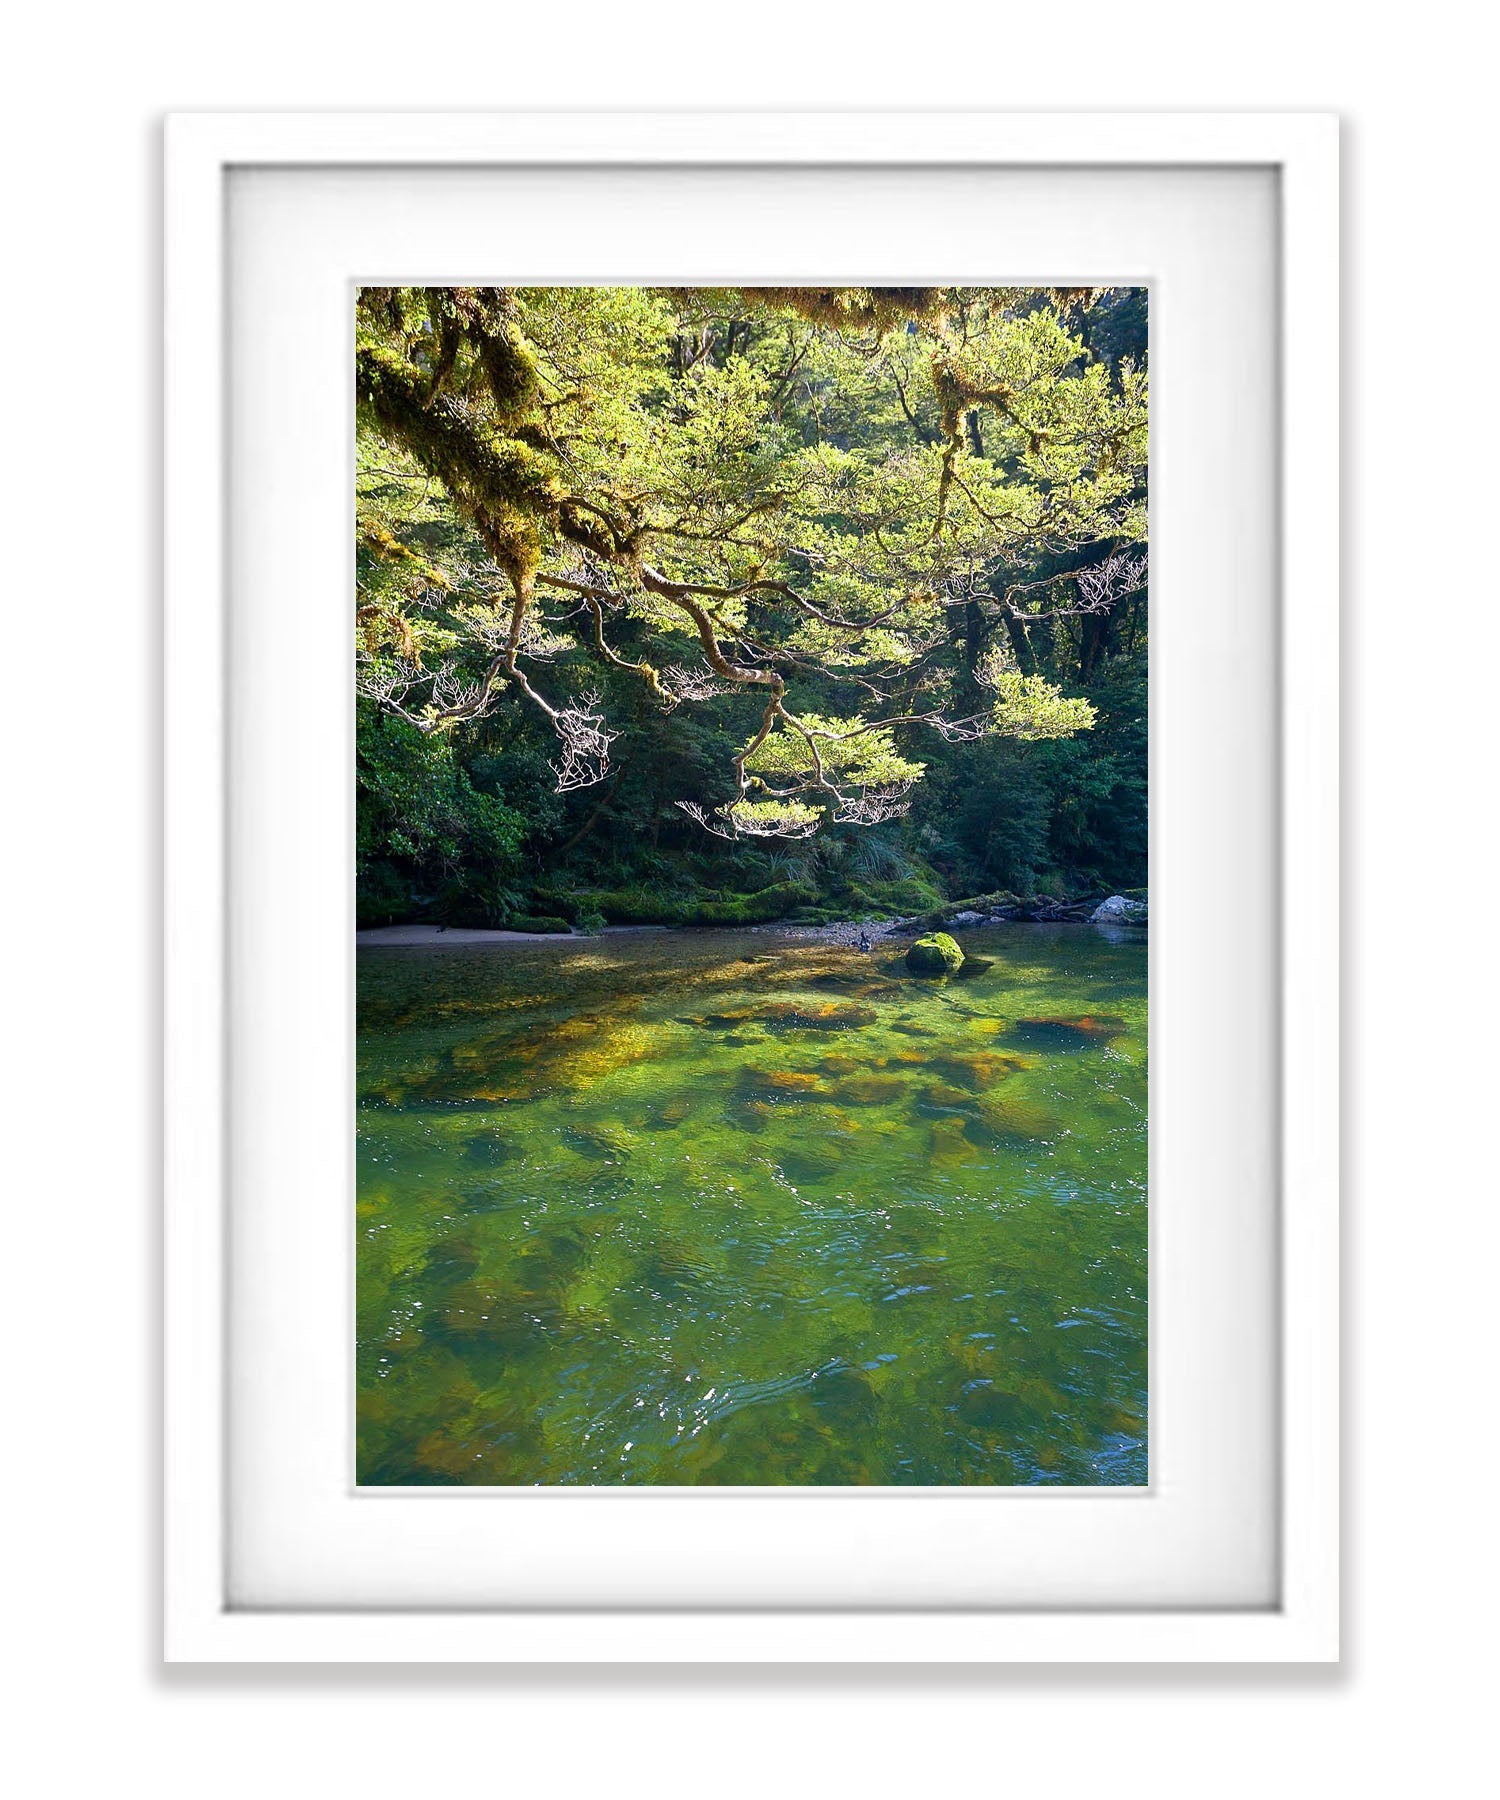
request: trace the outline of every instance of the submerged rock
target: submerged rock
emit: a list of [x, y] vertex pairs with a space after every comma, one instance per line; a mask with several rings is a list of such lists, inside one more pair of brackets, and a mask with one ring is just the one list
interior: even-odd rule
[[940, 976], [954, 973], [964, 964], [964, 953], [952, 936], [945, 932], [933, 932], [917, 939], [907, 951], [906, 966], [911, 973], [924, 976]]
[[776, 1116], [774, 1105], [767, 1100], [736, 1094], [726, 1106], [724, 1116], [731, 1126], [741, 1131], [757, 1134], [764, 1131], [768, 1122]]
[[867, 1375], [855, 1369], [845, 1366], [818, 1373], [811, 1386], [811, 1399], [818, 1412], [840, 1430], [871, 1428], [876, 1424], [880, 1403]]
[[519, 1143], [492, 1130], [487, 1130], [474, 1135], [465, 1140], [463, 1153], [467, 1161], [498, 1166], [523, 1157], [525, 1152]]
[[748, 1026], [760, 1026], [772, 1032], [799, 1030], [840, 1030], [853, 1029], [874, 1023], [878, 1016], [876, 1009], [859, 1003], [816, 1000], [803, 1001], [777, 1001], [716, 1012], [681, 1021], [711, 1029], [731, 1030]]
[[398, 1096], [403, 1107], [423, 1109], [489, 1109], [495, 1106], [533, 1099], [542, 1093], [586, 1086], [620, 1067], [647, 1058], [652, 1048], [651, 1037], [637, 1022], [591, 1012], [550, 1022], [543, 1028], [518, 1029], [475, 1039], [454, 1047], [438, 1069], [411, 1082]]
[[881, 1105], [900, 1098], [906, 1093], [906, 1084], [900, 1077], [873, 1074], [849, 1076], [839, 1081], [833, 1091], [836, 1100], [859, 1105]]
[[795, 1185], [815, 1185], [827, 1180], [838, 1172], [839, 1164], [836, 1158], [822, 1156], [808, 1150], [789, 1150], [779, 1153], [776, 1163], [785, 1179]]
[[1041, 1017], [1020, 1019], [1010, 1034], [1018, 1042], [1053, 1049], [1083, 1049], [1095, 1044], [1105, 1043], [1127, 1032], [1127, 1022], [1119, 1016], [1090, 1014], [1070, 1017]]
[[803, 1092], [816, 1090], [820, 1084], [817, 1075], [810, 1072], [786, 1069], [772, 1069], [758, 1077], [774, 1090], [785, 1092]]
[[830, 989], [858, 998], [877, 996], [890, 990], [890, 984], [867, 967], [861, 970], [829, 970], [813, 974], [807, 978], [806, 986]]
[[955, 1115], [937, 1120], [932, 1126], [929, 1135], [929, 1160], [937, 1167], [965, 1166], [978, 1160], [979, 1151], [966, 1134], [964, 1121]]
[[603, 1160], [628, 1156], [635, 1147], [636, 1141], [629, 1132], [608, 1124], [598, 1124], [567, 1128], [562, 1132], [562, 1140], [577, 1153], [593, 1160]]
[[928, 1066], [934, 1074], [946, 1081], [958, 1084], [973, 1092], [980, 1092], [1033, 1066], [1031, 1059], [994, 1052], [956, 1052], [931, 1059]]
[[774, 1104], [801, 1100], [818, 1091], [822, 1084], [815, 1073], [777, 1068], [769, 1069], [746, 1068], [741, 1071], [736, 1084], [736, 1094], [740, 1100], [767, 1102]]
[[976, 1105], [974, 1094], [964, 1089], [937, 1084], [925, 1088], [915, 1110], [924, 1117], [946, 1117], [954, 1113], [966, 1113]]
[[1014, 1142], [1050, 1142], [1063, 1134], [1064, 1124], [1059, 1117], [1037, 1102], [1023, 1096], [1007, 1096], [982, 1103], [978, 1119], [970, 1122], [967, 1128], [971, 1137], [987, 1132], [998, 1138]]

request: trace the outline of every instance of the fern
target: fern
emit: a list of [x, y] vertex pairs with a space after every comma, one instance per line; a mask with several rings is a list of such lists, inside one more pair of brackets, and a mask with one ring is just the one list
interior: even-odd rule
[[860, 842], [850, 858], [850, 870], [861, 878], [893, 881], [907, 879], [914, 871], [910, 860], [895, 844], [870, 835]]

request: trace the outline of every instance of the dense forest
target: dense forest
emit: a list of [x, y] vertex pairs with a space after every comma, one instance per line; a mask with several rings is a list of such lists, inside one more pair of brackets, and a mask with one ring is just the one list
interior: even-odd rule
[[708, 924], [923, 913], [966, 894], [1081, 896], [1144, 886], [1147, 842], [1147, 321], [1144, 289], [923, 289], [366, 288], [358, 295], [356, 347], [358, 916], [364, 926], [413, 920], [543, 930], [630, 923]]

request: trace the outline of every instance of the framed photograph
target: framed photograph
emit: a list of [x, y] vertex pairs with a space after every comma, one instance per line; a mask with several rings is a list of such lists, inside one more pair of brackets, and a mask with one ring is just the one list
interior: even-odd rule
[[177, 115], [167, 134], [167, 1658], [186, 1661], [1328, 1661], [1338, 1657], [1337, 762], [1337, 124], [1317, 115], [278, 115]]

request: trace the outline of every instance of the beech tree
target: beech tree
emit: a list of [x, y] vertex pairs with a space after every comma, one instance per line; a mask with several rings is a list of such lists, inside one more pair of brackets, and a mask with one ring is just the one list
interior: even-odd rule
[[604, 779], [616, 735], [597, 692], [575, 677], [588, 664], [628, 675], [665, 716], [733, 692], [755, 697], [754, 727], [725, 744], [721, 791], [676, 796], [685, 814], [723, 838], [807, 837], [828, 823], [874, 824], [901, 814], [923, 772], [921, 739], [1062, 738], [1091, 726], [1094, 711], [1027, 665], [1027, 631], [1111, 611], [1145, 584], [1146, 373], [1128, 359], [1112, 364], [1092, 354], [1073, 321], [1094, 291], [987, 289], [365, 288], [356, 302], [359, 691], [425, 733], [452, 732], [506, 704], [532, 707], [556, 733], [555, 780], [561, 793]]

